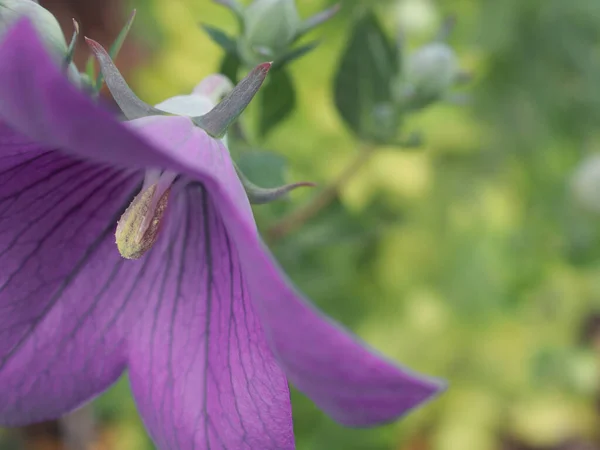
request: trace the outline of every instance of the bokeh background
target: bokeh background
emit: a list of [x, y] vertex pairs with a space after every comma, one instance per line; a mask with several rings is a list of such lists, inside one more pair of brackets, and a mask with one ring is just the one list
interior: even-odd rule
[[[295, 113], [264, 140], [254, 138], [257, 147], [237, 155], [248, 176], [263, 184], [303, 180], [327, 184], [354, 158], [359, 143], [344, 126], [334, 107], [331, 84], [353, 19], [359, 9], [374, 5], [391, 38], [401, 26], [412, 48], [433, 37], [445, 15], [452, 14], [458, 20], [450, 41], [473, 80], [464, 91], [469, 100], [462, 105], [438, 104], [409, 119], [403, 127], [423, 132], [425, 144], [417, 149], [381, 148], [344, 187], [333, 203], [299, 230], [271, 246], [291, 278], [322, 308], [386, 355], [417, 370], [450, 380], [450, 388], [443, 396], [394, 424], [370, 430], [345, 429], [332, 422], [301, 394], [292, 391], [297, 448], [305, 450], [600, 450], [600, 181], [600, 167], [589, 166], [582, 182], [580, 167], [600, 150], [600, 2], [596, 0], [342, 0], [342, 12], [310, 35], [324, 40], [316, 50], [290, 66], [299, 93]], [[227, 10], [208, 0], [62, 0], [49, 0], [40, 2], [58, 15], [70, 35], [72, 15], [79, 19], [84, 33], [109, 45], [134, 7], [139, 11], [135, 27], [118, 63], [135, 90], [150, 103], [190, 91], [201, 78], [216, 71], [223, 52], [197, 27], [201, 21], [236, 33], [236, 23]], [[152, 450], [128, 390], [126, 378], [92, 404], [95, 431], [89, 450]], [[0, 449], [59, 449], [61, 444], [52, 438], [56, 423], [23, 430], [0, 430]], [[254, 208], [260, 228], [264, 230], [312, 196], [312, 191], [296, 191], [288, 201]], [[304, 18], [333, 4], [323, 0], [298, 0], [299, 9]], [[583, 198], [574, 194], [573, 183], [588, 193]], [[85, 63], [85, 48], [80, 45], [79, 64]]]

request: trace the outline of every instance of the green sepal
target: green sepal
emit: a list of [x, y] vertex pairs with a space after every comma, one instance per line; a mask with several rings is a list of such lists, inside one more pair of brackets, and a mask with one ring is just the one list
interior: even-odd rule
[[125, 80], [115, 65], [110, 56], [100, 44], [93, 40], [85, 38], [87, 43], [98, 61], [101, 72], [112, 95], [115, 101], [127, 119], [130, 120], [155, 115], [167, 115], [167, 113], [157, 109], [147, 104], [137, 97], [127, 84]]
[[222, 138], [233, 121], [235, 121], [245, 109], [261, 87], [271, 67], [271, 63], [264, 63], [257, 66], [239, 83], [234, 88], [230, 93], [207, 114], [197, 117], [192, 118], [194, 124], [205, 130], [211, 136], [217, 138]]
[[316, 185], [310, 182], [301, 182], [270, 188], [263, 188], [256, 185], [249, 180], [242, 172], [236, 164], [235, 167], [236, 171], [251, 204], [266, 204], [283, 198], [290, 192], [300, 187], [315, 187]]

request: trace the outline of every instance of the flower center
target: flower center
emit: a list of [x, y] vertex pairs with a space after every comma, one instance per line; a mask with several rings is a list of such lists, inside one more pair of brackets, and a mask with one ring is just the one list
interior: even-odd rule
[[176, 173], [168, 172], [148, 171], [142, 188], [125, 211], [118, 222], [115, 235], [117, 247], [122, 257], [129, 259], [139, 259], [155, 244], [160, 230], [162, 219], [165, 213], [172, 184], [176, 177]]

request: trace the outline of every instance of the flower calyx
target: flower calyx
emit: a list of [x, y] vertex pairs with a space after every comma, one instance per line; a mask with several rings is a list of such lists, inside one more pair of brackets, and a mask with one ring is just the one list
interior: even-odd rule
[[[206, 114], [191, 118], [194, 124], [202, 129], [212, 137], [220, 139], [224, 137], [228, 128], [239, 116], [245, 109], [261, 87], [271, 67], [271, 63], [263, 63], [254, 68], [243, 80], [230, 90], [220, 102]], [[128, 120], [157, 115], [169, 115], [169, 113], [158, 108], [151, 106], [139, 99], [129, 86], [115, 65], [108, 52], [99, 43], [86, 37], [86, 42], [90, 47], [98, 62], [106, 84], [118, 106]], [[222, 93], [226, 93], [230, 88], [226, 86]]]

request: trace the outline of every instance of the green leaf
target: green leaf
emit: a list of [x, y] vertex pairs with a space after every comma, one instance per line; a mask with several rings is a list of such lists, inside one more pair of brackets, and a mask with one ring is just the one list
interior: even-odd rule
[[334, 94], [335, 104], [339, 113], [348, 127], [362, 139], [380, 141], [384, 136], [392, 133], [388, 123], [381, 131], [376, 111], [389, 104], [392, 97], [392, 83], [398, 71], [398, 52], [389, 41], [373, 13], [368, 13], [355, 24], [346, 48], [341, 59], [334, 81]]
[[260, 96], [260, 108], [259, 131], [260, 136], [263, 137], [270, 131], [288, 117], [295, 107], [296, 99], [293, 83], [288, 73], [284, 70], [280, 70], [272, 73]]
[[115, 59], [120, 51], [130, 31], [136, 16], [137, 12], [134, 8], [131, 14], [125, 25], [122, 29], [117, 37], [111, 46], [109, 50], [109, 54], [112, 59]]
[[86, 65], [86, 69], [85, 72], [90, 80], [95, 80], [96, 76], [95, 63], [95, 57], [91, 54], [88, 58]]
[[227, 52], [223, 57], [220, 67], [219, 72], [224, 75], [228, 77], [235, 85], [238, 81], [238, 75], [239, 69], [241, 65], [241, 61], [237, 53], [231, 53]]
[[[131, 14], [128, 20], [111, 46], [108, 53], [111, 59], [115, 60], [122, 47], [122, 46], [130, 31], [136, 16], [137, 11], [134, 9]], [[95, 86], [96, 92], [99, 92], [102, 87], [102, 84], [104, 80], [102, 72], [99, 72], [97, 77]]]
[[237, 47], [235, 40], [219, 29], [205, 24], [201, 24], [201, 26], [211, 39], [218, 45], [227, 53], [236, 53]]

